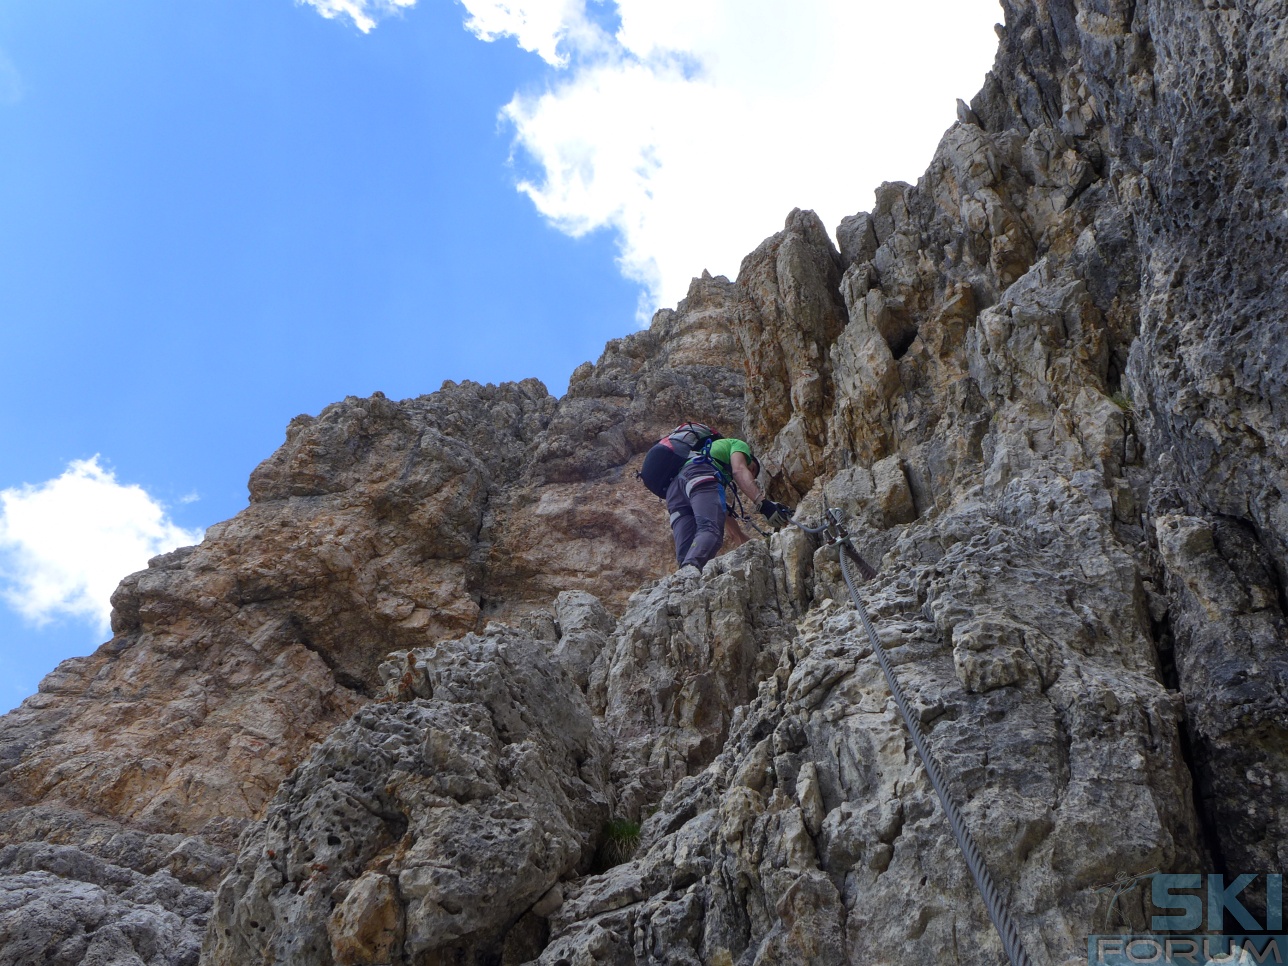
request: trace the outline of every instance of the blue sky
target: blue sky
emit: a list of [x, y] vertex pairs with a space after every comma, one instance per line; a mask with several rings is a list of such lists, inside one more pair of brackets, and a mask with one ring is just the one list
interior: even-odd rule
[[[242, 509], [248, 473], [280, 443], [289, 418], [350, 395], [418, 396], [453, 378], [491, 382], [535, 376], [560, 395], [572, 370], [663, 305], [673, 304], [702, 269], [734, 276], [738, 262], [796, 206], [817, 208], [829, 225], [867, 206], [880, 180], [916, 180], [954, 114], [954, 98], [974, 95], [992, 58], [996, 0], [918, 0], [943, 7], [941, 38], [905, 38], [912, 11], [885, 21], [882, 4], [828, 0], [789, 5], [758, 0], [532, 0], [504, 5], [491, 0], [127, 0], [7, 0], [0, 8], [0, 561], [0, 712], [18, 703], [59, 660], [102, 643], [103, 590], [155, 552]], [[89, 532], [106, 518], [125, 520], [107, 535]], [[939, 65], [929, 78], [908, 57]], [[897, 57], [873, 68], [882, 47]]]

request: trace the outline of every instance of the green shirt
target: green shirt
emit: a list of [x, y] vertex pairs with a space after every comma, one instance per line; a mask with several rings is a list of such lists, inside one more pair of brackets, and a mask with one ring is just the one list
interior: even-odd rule
[[[749, 463], [754, 457], [750, 446], [744, 441], [731, 438], [722, 438], [712, 442], [709, 451], [709, 455], [721, 479], [721, 483], [726, 486], [732, 482], [732, 453], [737, 452], [743, 453]], [[701, 457], [692, 457], [691, 462]]]

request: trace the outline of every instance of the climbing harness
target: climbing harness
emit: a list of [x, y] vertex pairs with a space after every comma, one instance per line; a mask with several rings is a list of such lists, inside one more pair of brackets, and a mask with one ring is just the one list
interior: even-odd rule
[[877, 575], [854, 548], [839, 509], [828, 507], [824, 495], [825, 523], [813, 529], [792, 520], [792, 524], [807, 533], [822, 536], [826, 544], [837, 546], [842, 573], [850, 595], [917, 752], [949, 821], [950, 827], [1001, 940], [1012, 966], [1032, 966], [1018, 929], [1010, 914], [1006, 901], [996, 886], [956, 803], [951, 796], [947, 783], [900, 685], [850, 574], [849, 564], [852, 560], [866, 580]]

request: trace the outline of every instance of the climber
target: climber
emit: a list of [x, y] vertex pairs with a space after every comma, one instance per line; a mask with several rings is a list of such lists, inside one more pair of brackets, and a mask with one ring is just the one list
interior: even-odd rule
[[677, 561], [681, 570], [690, 567], [700, 573], [703, 566], [720, 551], [727, 529], [734, 546], [743, 544], [748, 538], [728, 514], [725, 490], [732, 482], [775, 528], [786, 525], [792, 513], [788, 507], [765, 498], [764, 490], [756, 482], [761, 466], [747, 443], [738, 439], [720, 438], [712, 441], [708, 447], [690, 457], [666, 491], [666, 502], [674, 537]]

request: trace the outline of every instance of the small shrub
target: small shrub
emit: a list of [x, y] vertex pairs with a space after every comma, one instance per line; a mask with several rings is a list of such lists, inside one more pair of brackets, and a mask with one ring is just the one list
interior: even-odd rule
[[639, 846], [641, 837], [641, 827], [639, 823], [622, 818], [615, 818], [609, 820], [604, 826], [602, 839], [596, 857], [596, 871], [603, 871], [630, 860]]

